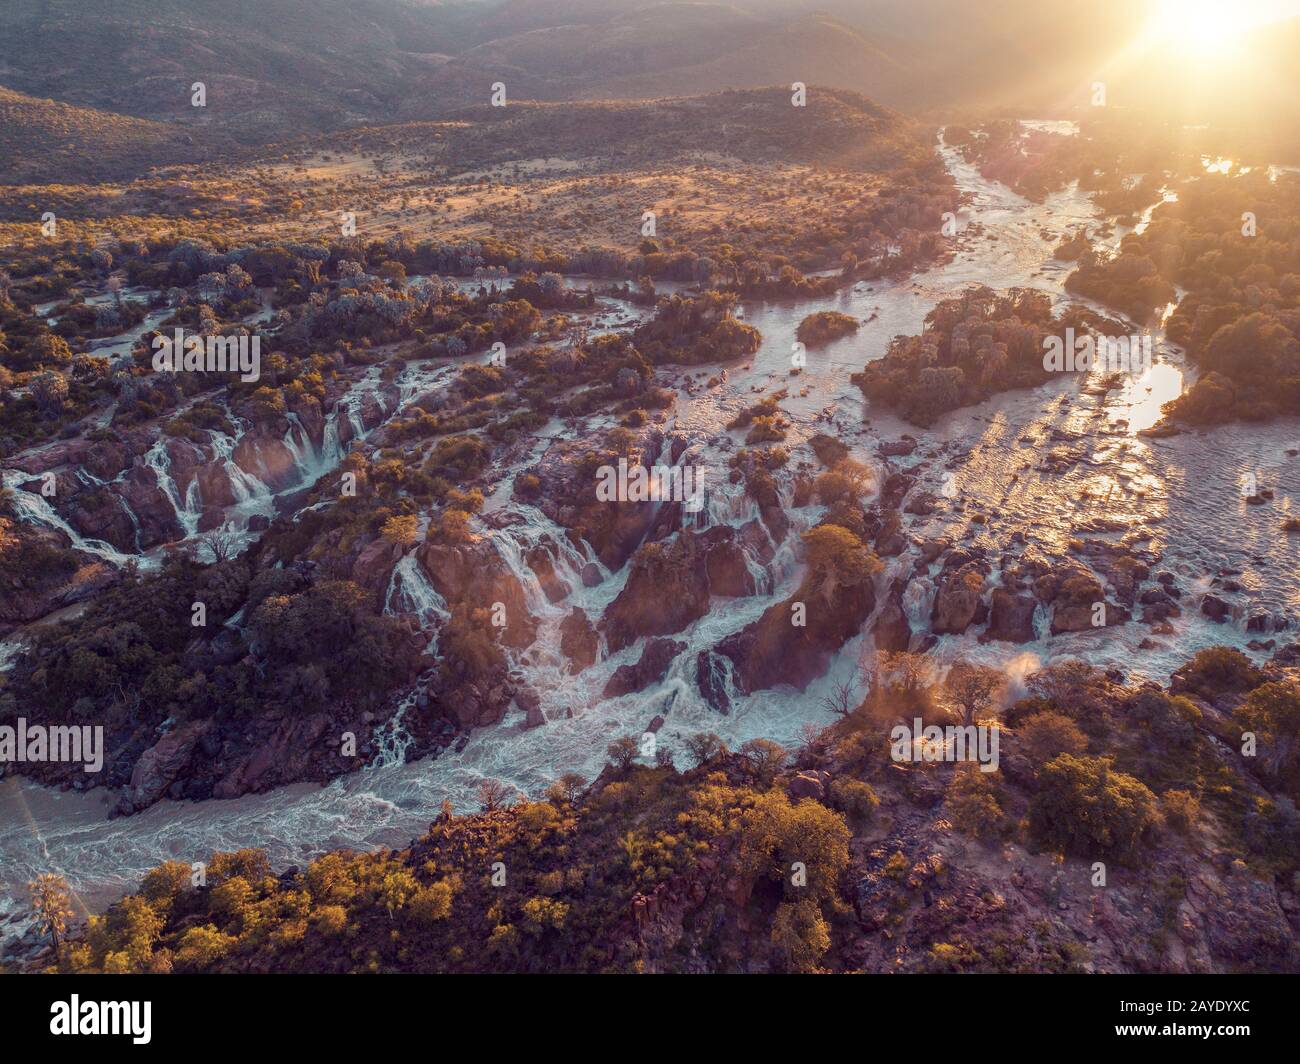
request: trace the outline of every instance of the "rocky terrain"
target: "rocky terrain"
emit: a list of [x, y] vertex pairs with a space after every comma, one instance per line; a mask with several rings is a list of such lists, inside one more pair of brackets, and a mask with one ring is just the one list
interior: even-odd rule
[[[15, 964], [76, 970], [1279, 971], [1296, 965], [1295, 573], [1286, 516], [1299, 469], [1288, 407], [1212, 436], [1155, 426], [1191, 383], [1200, 356], [1232, 366], [1235, 339], [1180, 347], [1177, 309], [1158, 319], [1158, 363], [1140, 379], [1048, 371], [1040, 353], [1054, 335], [1134, 329], [1128, 263], [1207, 289], [1194, 235], [1156, 190], [1127, 223], [1070, 180], [1033, 200], [1011, 191], [1005, 161], [938, 141], [888, 110], [841, 92], [813, 127], [778, 124], [744, 164], [772, 168], [806, 134], [825, 224], [812, 237], [768, 220], [741, 236], [704, 223], [616, 247], [398, 235], [261, 240], [178, 237], [61, 245], [57, 270], [37, 244], [19, 249], [0, 275], [4, 495], [0, 497], [0, 720], [103, 727], [105, 772], [65, 762], [5, 764], [5, 795], [26, 807], [62, 787], [68, 802], [35, 849], [25, 830], [0, 835], [10, 888], [52, 863], [96, 897], [69, 948], [45, 954], [24, 914], [6, 910]], [[1218, 287], [1213, 315], [1272, 314], [1270, 368], [1290, 380], [1296, 244], [1288, 229]], [[153, 369], [153, 337], [177, 327], [262, 341], [260, 380]], [[888, 736], [917, 719], [996, 729], [1003, 747], [999, 769], [898, 757]], [[676, 126], [729, 105], [729, 94], [647, 110], [594, 106], [595, 120], [666, 144]], [[538, 106], [508, 120], [566, 152], [561, 112]], [[833, 313], [849, 320], [800, 353], [803, 322]], [[601, 494], [611, 472], [666, 490]], [[464, 139], [490, 156], [491, 122], [479, 114]], [[770, 90], [741, 96], [750, 122], [776, 105]], [[511, 890], [494, 896], [489, 861], [506, 853]], [[1055, 250], [1094, 224], [1078, 263]], [[209, 869], [207, 884], [186, 886], [193, 861]], [[942, 238], [948, 207], [964, 224]]]

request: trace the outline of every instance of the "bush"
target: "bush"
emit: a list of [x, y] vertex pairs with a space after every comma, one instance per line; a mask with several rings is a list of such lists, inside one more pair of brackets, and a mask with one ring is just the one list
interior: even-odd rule
[[1170, 690], [1186, 690], [1213, 698], [1225, 692], [1242, 692], [1259, 685], [1263, 679], [1262, 675], [1246, 655], [1234, 648], [1222, 646], [1207, 648], [1198, 652], [1193, 659], [1174, 674], [1174, 683]]
[[1016, 731], [1017, 742], [1035, 764], [1042, 764], [1063, 753], [1075, 755], [1082, 754], [1087, 750], [1088, 740], [1076, 723], [1070, 718], [1054, 711], [1036, 713], [1025, 720]]
[[869, 821], [880, 803], [880, 799], [872, 787], [864, 782], [854, 779], [836, 779], [831, 783], [830, 790], [831, 802], [835, 808], [861, 821]]
[[429, 886], [419, 888], [409, 900], [406, 910], [407, 914], [419, 924], [428, 926], [447, 918], [450, 914], [455, 893], [453, 884], [445, 879]]
[[1161, 796], [1161, 807], [1166, 823], [1177, 830], [1186, 833], [1196, 824], [1200, 817], [1200, 802], [1196, 796], [1186, 790], [1170, 790]]
[[1114, 771], [1110, 758], [1091, 758], [1062, 754], [1044, 766], [1040, 775], [1040, 790], [1031, 800], [1029, 812], [1030, 833], [1040, 845], [1085, 857], [1108, 856], [1123, 861], [1136, 860], [1140, 841], [1157, 820], [1156, 798], [1146, 786], [1133, 777]]
[[809, 899], [794, 903], [782, 903], [777, 909], [773, 919], [770, 940], [778, 965], [788, 972], [809, 972], [815, 969], [818, 961], [830, 947], [830, 938], [827, 925], [817, 904]]
[[989, 773], [983, 773], [975, 764], [965, 764], [958, 767], [948, 787], [946, 797], [946, 812], [951, 821], [961, 832], [980, 839], [995, 837], [1000, 834], [1003, 826], [1004, 814], [997, 786]]
[[[818, 902], [835, 896], [839, 878], [849, 862], [848, 844], [851, 836], [842, 816], [815, 801], [806, 799], [793, 804], [781, 790], [773, 790], [758, 796], [743, 817], [740, 828], [740, 852], [742, 869], [751, 882], [763, 879], [780, 883], [788, 895], [801, 896], [805, 893]], [[804, 865], [807, 877], [806, 886], [792, 886], [791, 870], [795, 862]]]
[[1300, 686], [1292, 682], [1268, 682], [1254, 689], [1235, 712], [1234, 717], [1243, 728], [1255, 733], [1258, 754], [1267, 772], [1275, 777], [1294, 782], [1294, 776], [1300, 772], [1300, 743], [1296, 740], [1300, 735]]
[[235, 937], [221, 933], [212, 923], [192, 928], [181, 937], [175, 957], [175, 965], [183, 970], [200, 971], [210, 968], [218, 961], [227, 955], [236, 942]]
[[797, 328], [796, 335], [798, 340], [811, 347], [822, 346], [836, 340], [856, 333], [860, 327], [859, 321], [849, 315], [834, 311], [821, 311], [806, 316]]

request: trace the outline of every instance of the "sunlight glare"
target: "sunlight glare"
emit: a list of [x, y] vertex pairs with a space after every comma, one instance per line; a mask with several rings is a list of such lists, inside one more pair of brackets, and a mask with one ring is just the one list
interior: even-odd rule
[[1232, 51], [1242, 35], [1250, 26], [1250, 20], [1242, 15], [1246, 5], [1225, 3], [1220, 0], [1162, 0], [1155, 19], [1154, 32], [1156, 37], [1198, 57], [1207, 58], [1222, 56]]

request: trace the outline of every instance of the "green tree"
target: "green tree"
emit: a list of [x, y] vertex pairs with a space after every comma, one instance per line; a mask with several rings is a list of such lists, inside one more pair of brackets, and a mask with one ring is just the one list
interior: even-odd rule
[[802, 538], [818, 590], [830, 601], [837, 588], [856, 586], [864, 582], [883, 567], [880, 561], [848, 530], [838, 525], [822, 524], [802, 534]]
[[1025, 720], [1015, 732], [1016, 741], [1035, 764], [1044, 763], [1063, 753], [1078, 755], [1087, 751], [1088, 740], [1076, 723], [1069, 717], [1053, 711], [1047, 711], [1034, 714]]
[[1300, 685], [1283, 680], [1263, 684], [1253, 690], [1235, 712], [1235, 718], [1244, 729], [1255, 733], [1258, 753], [1267, 771], [1276, 777], [1289, 776], [1300, 767]]
[[1158, 818], [1155, 795], [1135, 777], [1115, 771], [1110, 758], [1092, 758], [1061, 754], [1042, 768], [1039, 778], [1040, 789], [1031, 801], [1029, 811], [1029, 832], [1040, 844], [1065, 852], [1087, 857], [1109, 855], [1125, 861], [1135, 860], [1142, 839]]
[[792, 903], [784, 903], [778, 906], [772, 922], [770, 940], [777, 963], [785, 970], [791, 972], [809, 972], [815, 970], [817, 963], [830, 947], [829, 929], [818, 905], [810, 899]]

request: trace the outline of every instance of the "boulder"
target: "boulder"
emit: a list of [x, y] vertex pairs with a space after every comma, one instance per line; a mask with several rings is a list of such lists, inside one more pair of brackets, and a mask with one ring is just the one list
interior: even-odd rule
[[620, 666], [609, 679], [603, 691], [603, 697], [611, 698], [641, 691], [662, 680], [674, 658], [686, 648], [686, 644], [668, 639], [652, 639], [646, 646], [640, 658], [635, 664]]
[[725, 715], [729, 714], [731, 704], [727, 682], [727, 663], [717, 654], [708, 650], [699, 652], [697, 659], [697, 686], [706, 703], [714, 710]]
[[[737, 689], [746, 694], [784, 684], [803, 690], [814, 679], [824, 674], [831, 658], [850, 639], [858, 634], [875, 607], [874, 589], [869, 579], [855, 585], [836, 585], [828, 597], [820, 592], [801, 588], [790, 598], [772, 606], [757, 620], [722, 640], [715, 649], [716, 653], [732, 661], [734, 682]], [[803, 605], [803, 626], [792, 625], [796, 603]], [[712, 693], [717, 691], [716, 673], [707, 680]], [[705, 692], [705, 679], [700, 676], [701, 691]]]
[[931, 618], [931, 627], [934, 634], [961, 634], [973, 623], [981, 623], [986, 610], [982, 602], [985, 579], [980, 563], [972, 562], [945, 573], [940, 579]]
[[571, 589], [566, 581], [560, 577], [556, 571], [554, 562], [556, 545], [548, 540], [529, 549], [525, 555], [525, 560], [536, 576], [545, 595], [550, 603], [560, 603], [570, 594]]
[[183, 532], [176, 510], [167, 494], [161, 489], [155, 470], [138, 463], [115, 486], [138, 522], [139, 548], [144, 549], [182, 538]]
[[137, 550], [135, 526], [125, 500], [107, 488], [96, 486], [81, 491], [62, 502], [56, 503], [69, 525], [85, 538], [103, 540], [123, 553]]
[[210, 726], [209, 721], [192, 721], [174, 728], [141, 754], [133, 768], [129, 784], [118, 798], [118, 812], [126, 814], [148, 807], [158, 800], [186, 768], [196, 745]]
[[417, 557], [434, 587], [450, 605], [463, 604], [475, 609], [494, 610], [499, 602], [504, 608], [505, 626], [500, 629], [500, 640], [507, 645], [519, 649], [529, 646], [535, 639], [538, 623], [527, 608], [527, 599], [520, 581], [489, 538], [481, 538], [465, 544], [426, 540], [417, 550]]
[[792, 779], [787, 786], [787, 794], [794, 800], [809, 798], [819, 801], [824, 799], [826, 790], [824, 778], [828, 774], [808, 771], [801, 772]]
[[583, 609], [575, 607], [572, 611], [560, 624], [561, 640], [561, 650], [569, 660], [571, 672], [576, 675], [596, 662], [599, 650], [599, 638], [586, 613]]
[[669, 545], [650, 543], [641, 548], [634, 559], [624, 588], [607, 609], [599, 625], [613, 654], [643, 637], [678, 633], [708, 613], [711, 592], [730, 596], [754, 594], [755, 586], [733, 528], [717, 525], [703, 534], [684, 529]]
[[980, 637], [980, 642], [1001, 641], [1023, 644], [1033, 641], [1036, 636], [1033, 621], [1037, 603], [1031, 595], [1017, 594], [1002, 588], [997, 588], [992, 593], [988, 628]]
[[1231, 605], [1214, 594], [1206, 594], [1202, 600], [1200, 607], [1201, 613], [1216, 623], [1224, 623], [1231, 618]]
[[297, 484], [300, 478], [300, 472], [292, 452], [282, 438], [268, 434], [266, 429], [258, 429], [243, 436], [234, 448], [232, 459], [244, 472], [259, 480], [274, 491], [284, 490]]
[[889, 597], [878, 613], [873, 630], [877, 650], [890, 652], [905, 651], [909, 648], [912, 636], [912, 630], [903, 603], [904, 580], [897, 580], [891, 589]]
[[362, 548], [353, 564], [351, 577], [353, 581], [376, 597], [381, 607], [383, 603], [379, 601], [388, 589], [394, 568], [403, 555], [404, 548], [396, 542], [381, 537], [375, 539]]

